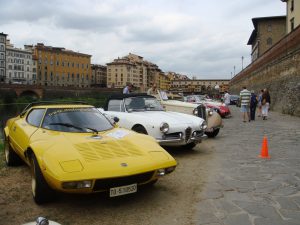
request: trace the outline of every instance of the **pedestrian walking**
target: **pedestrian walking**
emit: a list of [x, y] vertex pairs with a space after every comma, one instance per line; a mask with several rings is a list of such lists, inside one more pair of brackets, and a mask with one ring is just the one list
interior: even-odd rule
[[130, 83], [129, 82], [123, 90], [123, 94], [130, 94], [131, 91], [133, 87], [134, 86]]
[[263, 120], [267, 120], [269, 109], [271, 102], [271, 100], [269, 92], [265, 87], [264, 92], [262, 96], [262, 114]]
[[257, 104], [258, 102], [257, 97], [254, 91], [255, 90], [251, 90], [250, 105], [250, 116], [251, 120], [255, 120], [255, 116]]
[[225, 90], [224, 98], [224, 102], [226, 106], [229, 106], [230, 104], [230, 94], [226, 91]]
[[247, 118], [250, 123], [250, 100], [251, 94], [249, 90], [244, 86], [242, 91], [240, 93], [240, 100], [241, 110], [243, 117], [243, 122], [244, 122], [248, 121], [246, 120], [246, 116], [247, 114]]
[[258, 99], [258, 117], [261, 117], [262, 115], [262, 96], [264, 92], [264, 90], [262, 89], [259, 94]]

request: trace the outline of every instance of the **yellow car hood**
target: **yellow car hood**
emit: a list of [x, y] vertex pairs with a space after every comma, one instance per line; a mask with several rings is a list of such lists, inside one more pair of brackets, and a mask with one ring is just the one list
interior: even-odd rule
[[97, 135], [89, 133], [70, 133], [53, 131], [41, 132], [36, 132], [36, 143], [41, 153], [38, 158], [43, 169], [59, 179], [70, 180], [101, 178], [123, 176], [149, 171], [176, 165], [176, 161], [164, 149], [160, 147], [152, 137], [123, 129], [116, 128], [105, 132], [102, 132]]

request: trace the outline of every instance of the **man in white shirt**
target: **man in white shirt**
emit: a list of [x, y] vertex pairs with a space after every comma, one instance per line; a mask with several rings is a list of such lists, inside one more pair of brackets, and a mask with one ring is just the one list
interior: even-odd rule
[[245, 88], [247, 87], [243, 87], [243, 89], [240, 93], [241, 112], [243, 113], [243, 122], [246, 122], [246, 114], [248, 118], [249, 123], [250, 121], [250, 101], [251, 93], [250, 91]]
[[123, 89], [123, 94], [130, 94], [131, 91], [133, 86], [131, 83], [126, 84], [128, 85]]
[[230, 94], [226, 91], [225, 90], [224, 101], [225, 105], [228, 106], [230, 105]]

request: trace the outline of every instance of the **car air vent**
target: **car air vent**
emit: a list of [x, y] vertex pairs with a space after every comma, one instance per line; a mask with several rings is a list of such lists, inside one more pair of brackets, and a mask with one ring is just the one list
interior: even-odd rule
[[81, 144], [74, 145], [84, 159], [88, 162], [93, 162], [99, 160], [103, 160], [115, 158], [120, 158], [134, 156], [143, 156], [144, 154], [141, 150], [134, 146], [128, 148], [129, 144], [127, 143], [121, 143], [123, 141], [119, 141], [120, 143], [116, 142], [110, 142], [108, 143], [96, 141], [97, 142], [92, 142]]

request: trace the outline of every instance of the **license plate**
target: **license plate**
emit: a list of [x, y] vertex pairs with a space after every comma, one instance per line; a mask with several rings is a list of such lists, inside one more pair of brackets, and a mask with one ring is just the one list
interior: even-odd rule
[[118, 187], [110, 188], [110, 197], [114, 197], [124, 195], [133, 193], [137, 192], [137, 184], [134, 184], [130, 185], [122, 186]]

